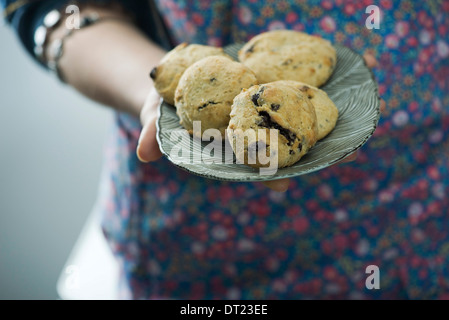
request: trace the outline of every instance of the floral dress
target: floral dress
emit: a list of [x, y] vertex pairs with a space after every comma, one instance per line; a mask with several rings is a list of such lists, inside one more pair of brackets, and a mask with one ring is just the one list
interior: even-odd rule
[[[177, 168], [164, 158], [149, 164], [139, 163], [135, 151], [141, 127], [137, 119], [119, 112], [107, 147], [101, 197], [104, 232], [122, 267], [121, 299], [438, 299], [449, 298], [449, 41], [449, 1], [402, 1], [382, 0], [375, 2], [380, 11], [379, 29], [365, 27], [370, 14], [365, 8], [373, 1], [314, 0], [310, 1], [239, 1], [233, 0], [201, 1], [163, 0], [155, 2], [174, 43], [187, 42], [220, 46], [244, 41], [261, 32], [276, 29], [292, 29], [319, 35], [336, 43], [345, 45], [360, 53], [370, 50], [380, 63], [374, 71], [381, 95], [387, 103], [374, 136], [362, 147], [355, 162], [338, 165], [293, 179], [287, 193], [276, 193], [257, 183], [222, 182], [198, 177]], [[369, 265], [378, 267], [378, 287], [367, 286]]]

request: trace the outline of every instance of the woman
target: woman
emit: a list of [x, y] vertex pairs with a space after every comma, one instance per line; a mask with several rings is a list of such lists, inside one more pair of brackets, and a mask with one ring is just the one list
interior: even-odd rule
[[[43, 58], [68, 83], [87, 96], [116, 109], [116, 126], [105, 161], [107, 172], [103, 182], [103, 230], [123, 269], [121, 297], [135, 299], [167, 298], [182, 299], [262, 299], [310, 299], [447, 298], [448, 231], [446, 227], [449, 216], [448, 184], [449, 118], [448, 70], [449, 46], [446, 35], [449, 27], [449, 6], [447, 1], [380, 1], [379, 29], [366, 29], [368, 1], [313, 0], [309, 1], [173, 1], [137, 1], [91, 1], [78, 3], [83, 17], [99, 16], [101, 21], [71, 32], [64, 22], [49, 30]], [[368, 50], [367, 63], [374, 67], [376, 57], [380, 65], [374, 70], [381, 94], [390, 108], [385, 109], [374, 136], [359, 152], [356, 161], [339, 165], [294, 179], [271, 182], [266, 184], [218, 182], [197, 177], [176, 168], [161, 156], [155, 137], [158, 97], [148, 77], [149, 72], [172, 46], [183, 41], [221, 46], [231, 43], [246, 41], [257, 33], [276, 28], [294, 29], [316, 34], [362, 53]], [[9, 21], [15, 26], [26, 47], [34, 56], [43, 57], [34, 39], [36, 30], [50, 9], [66, 10], [66, 1], [3, 2], [6, 6]], [[369, 285], [372, 265], [380, 270], [379, 285]], [[62, 57], [58, 57], [57, 40], [64, 39]]]

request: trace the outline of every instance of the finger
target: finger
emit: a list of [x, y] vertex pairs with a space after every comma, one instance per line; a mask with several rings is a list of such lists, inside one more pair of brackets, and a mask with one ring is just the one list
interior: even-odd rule
[[374, 55], [368, 52], [365, 52], [363, 56], [364, 59], [366, 64], [369, 68], [372, 68], [376, 67], [378, 63]]
[[265, 186], [273, 190], [273, 191], [282, 192], [286, 192], [288, 189], [290, 183], [290, 179], [286, 178], [287, 179], [281, 179], [277, 180], [267, 181], [262, 182]]
[[161, 98], [154, 87], [150, 90], [150, 91], [140, 115], [140, 119], [142, 124], [145, 124], [148, 120], [157, 110], [157, 109], [162, 102]]
[[357, 151], [353, 153], [348, 156], [339, 162], [344, 163], [351, 162], [356, 160], [358, 156]]
[[386, 111], [386, 104], [385, 100], [381, 99], [380, 104], [380, 109], [381, 113], [385, 113]]
[[157, 117], [154, 117], [148, 121], [144, 126], [141, 132], [136, 152], [138, 157], [140, 161], [147, 163], [148, 162], [155, 161], [162, 156], [156, 137], [156, 125]]

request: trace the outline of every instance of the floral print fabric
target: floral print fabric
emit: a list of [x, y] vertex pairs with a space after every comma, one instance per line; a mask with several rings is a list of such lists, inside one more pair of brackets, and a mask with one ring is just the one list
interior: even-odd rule
[[[276, 193], [257, 183], [234, 183], [203, 179], [178, 169], [164, 158], [152, 164], [140, 164], [135, 154], [140, 129], [139, 120], [120, 113], [108, 145], [102, 196], [104, 232], [122, 267], [122, 299], [385, 299], [449, 299], [449, 159], [449, 39], [449, 1], [376, 1], [381, 17], [379, 29], [366, 29], [365, 22], [370, 15], [364, 11], [373, 1], [314, 0], [310, 1], [233, 1], [229, 0], [201, 1], [162, 0], [156, 2], [176, 44], [185, 41], [219, 46], [244, 41], [261, 32], [274, 29], [293, 29], [319, 35], [334, 42], [348, 46], [361, 54], [367, 49], [376, 56], [380, 64], [374, 71], [381, 95], [387, 104], [375, 133], [359, 152], [356, 162], [340, 164], [293, 180], [287, 193]], [[365, 284], [368, 265], [378, 266], [380, 273], [380, 289], [370, 291]]]

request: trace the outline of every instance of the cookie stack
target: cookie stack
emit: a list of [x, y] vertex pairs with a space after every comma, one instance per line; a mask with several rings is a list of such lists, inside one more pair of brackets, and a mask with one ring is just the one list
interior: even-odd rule
[[[290, 166], [298, 161], [320, 140], [329, 134], [335, 126], [338, 118], [338, 110], [326, 93], [318, 88], [328, 80], [336, 66], [336, 52], [330, 42], [321, 38], [292, 30], [279, 30], [262, 33], [254, 37], [240, 49], [237, 61], [225, 53], [223, 49], [209, 46], [183, 43], [168, 53], [157, 67], [153, 69], [150, 75], [154, 81], [155, 87], [166, 102], [175, 106], [182, 126], [191, 134], [200, 138], [207, 129], [218, 129], [223, 139], [228, 138], [239, 162], [255, 167], [266, 167], [268, 162], [258, 161], [260, 155], [276, 160], [279, 168]], [[195, 120], [201, 124], [200, 131], [194, 129]], [[237, 141], [243, 141], [243, 145], [239, 145]], [[248, 134], [251, 130], [255, 134]]]

